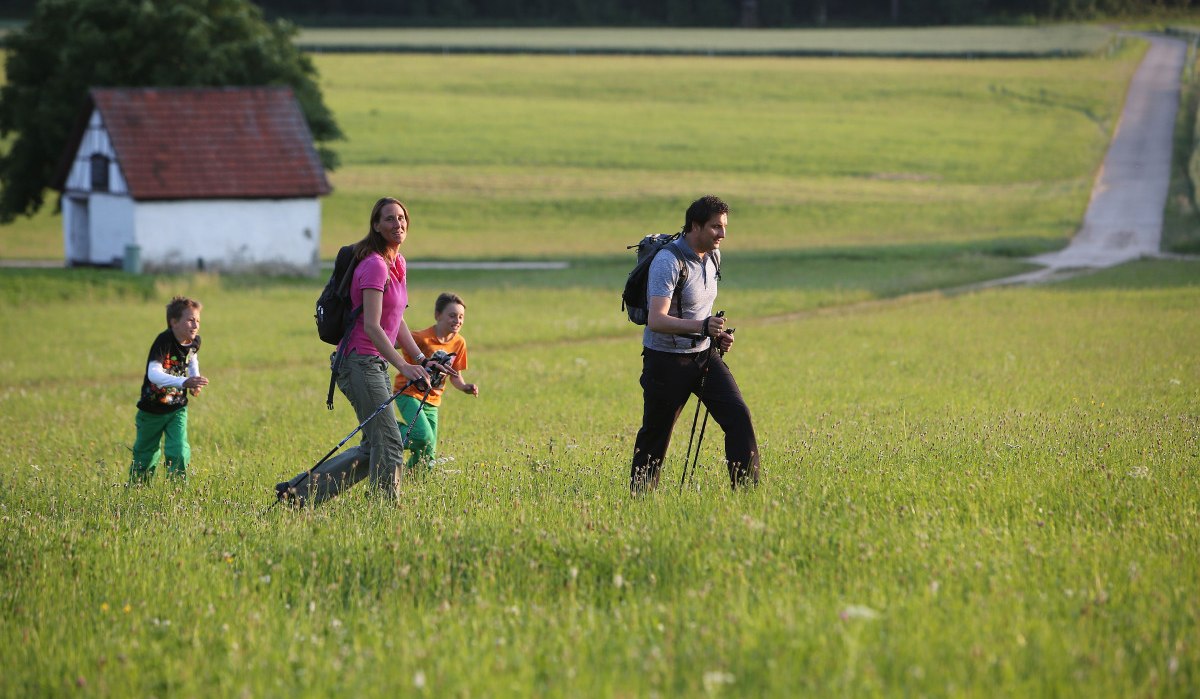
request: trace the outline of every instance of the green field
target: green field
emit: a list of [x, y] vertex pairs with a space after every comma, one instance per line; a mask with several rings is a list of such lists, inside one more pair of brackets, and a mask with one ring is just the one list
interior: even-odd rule
[[[111, 270], [0, 270], [0, 646], [7, 650], [0, 697], [83, 696], [1196, 696], [1200, 691], [1200, 347], [1200, 261], [1143, 261], [1047, 287], [961, 292], [962, 286], [1026, 269], [1021, 256], [1062, 245], [1076, 226], [1141, 48], [1133, 44], [1104, 58], [959, 62], [755, 58], [318, 55], [327, 97], [349, 137], [325, 209], [324, 253], [361, 236], [372, 201], [396, 193], [413, 209], [409, 259], [569, 259], [565, 271], [412, 271], [410, 324], [422, 328], [438, 292], [452, 289], [467, 299], [471, 370], [481, 397], [446, 396], [438, 467], [405, 481], [397, 504], [383, 504], [358, 489], [311, 512], [268, 509], [274, 484], [312, 464], [356, 425], [345, 400], [325, 410], [328, 347], [316, 340], [310, 314], [322, 280], [199, 275], [131, 276]], [[635, 501], [627, 493], [628, 464], [639, 419], [639, 332], [620, 313], [617, 292], [631, 261], [624, 247], [645, 232], [675, 230], [687, 201], [710, 190], [733, 204], [720, 299], [739, 338], [728, 359], [750, 404], [763, 453], [761, 486], [733, 494], [721, 474], [721, 434], [710, 423], [694, 485], [678, 491], [691, 404], [677, 428], [661, 491]], [[194, 463], [188, 483], [123, 488], [141, 370], [169, 297], [180, 292], [204, 301], [202, 368], [212, 383], [189, 409]], [[55, 218], [0, 228], [4, 258], [61, 256]]]
[[1009, 57], [1082, 56], [1104, 51], [1111, 39], [1111, 31], [1096, 25], [1046, 25], [1042, 26], [940, 27], [893, 29], [764, 29], [746, 30], [678, 28], [407, 28], [349, 29], [304, 28], [296, 43], [308, 50], [436, 52], [621, 53], [735, 55], [845, 56], [850, 55], [879, 56]]
[[[407, 253], [410, 259], [567, 258], [617, 255], [644, 233], [678, 230], [680, 213], [700, 192], [717, 191], [734, 206], [731, 231], [741, 250], [826, 249], [850, 246], [902, 246], [944, 242], [1023, 255], [1061, 247], [1077, 226], [1143, 45], [1134, 42], [1108, 56], [1063, 60], [988, 60], [966, 61], [608, 56], [593, 57], [370, 54], [315, 55], [325, 95], [348, 138], [337, 146], [344, 165], [330, 176], [336, 191], [323, 201], [323, 256], [363, 234], [368, 208], [383, 192], [400, 196], [412, 208], [414, 225]], [[48, 213], [0, 228], [0, 257], [62, 259], [61, 219]]]

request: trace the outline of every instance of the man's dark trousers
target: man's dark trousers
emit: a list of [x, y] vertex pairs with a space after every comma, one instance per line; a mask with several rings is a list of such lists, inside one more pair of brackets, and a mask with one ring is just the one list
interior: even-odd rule
[[642, 426], [637, 435], [631, 471], [631, 490], [638, 492], [656, 487], [675, 423], [690, 395], [697, 395], [725, 434], [725, 454], [732, 487], [757, 483], [759, 476], [759, 453], [749, 410], [731, 372], [718, 353], [708, 350], [693, 353], [679, 354], [643, 349], [643, 369], [640, 382], [643, 389], [644, 407]]

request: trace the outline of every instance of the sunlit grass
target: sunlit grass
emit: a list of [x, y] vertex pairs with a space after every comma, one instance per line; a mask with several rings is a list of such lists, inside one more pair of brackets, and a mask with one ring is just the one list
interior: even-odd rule
[[[108, 286], [95, 300], [71, 296], [75, 278], [59, 272], [64, 301], [23, 299], [0, 306], [0, 561], [0, 639], [13, 661], [0, 679], [3, 696], [89, 691], [98, 695], [293, 693], [560, 695], [736, 694], [1193, 695], [1197, 687], [1197, 541], [1200, 379], [1196, 263], [1173, 262], [1088, 277], [1085, 288], [1013, 289], [951, 297], [929, 294], [784, 318], [738, 309], [738, 343], [728, 357], [751, 405], [763, 450], [764, 482], [754, 492], [729, 493], [719, 467], [720, 433], [711, 424], [694, 484], [677, 493], [688, 419], [680, 421], [661, 492], [637, 502], [626, 495], [627, 461], [639, 418], [637, 329], [625, 322], [589, 270], [572, 285], [524, 273], [496, 290], [490, 280], [414, 274], [415, 315], [444, 287], [464, 293], [478, 400], [451, 394], [444, 405], [443, 460], [432, 475], [407, 480], [396, 506], [366, 499], [364, 487], [309, 513], [265, 511], [272, 485], [314, 461], [355, 425], [346, 403], [325, 411], [322, 351], [306, 316], [316, 282], [254, 284], [210, 277], [162, 279], [154, 293], [185, 292], [205, 300], [203, 366], [212, 383], [190, 411], [195, 463], [189, 485], [123, 489], [139, 368], [166, 300]], [[63, 324], [70, 317], [70, 382], [40, 348], [57, 347]], [[757, 290], [733, 283], [723, 295], [732, 304]]]

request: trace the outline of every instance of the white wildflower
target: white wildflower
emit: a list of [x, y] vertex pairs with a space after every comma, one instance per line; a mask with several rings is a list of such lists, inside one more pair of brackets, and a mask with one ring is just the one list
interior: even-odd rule
[[735, 676], [729, 672], [721, 671], [709, 671], [704, 673], [702, 679], [705, 690], [709, 693], [713, 693], [723, 685], [732, 685], [735, 681]]
[[843, 620], [852, 619], [857, 619], [872, 620], [876, 619], [881, 615], [877, 611], [869, 607], [862, 605], [849, 605], [842, 610], [840, 615]]

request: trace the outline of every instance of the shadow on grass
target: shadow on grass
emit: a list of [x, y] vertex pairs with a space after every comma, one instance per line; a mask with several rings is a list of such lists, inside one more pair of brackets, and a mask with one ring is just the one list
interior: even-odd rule
[[[732, 248], [723, 255], [722, 286], [723, 291], [776, 289], [833, 290], [865, 290], [878, 297], [952, 288], [1036, 269], [1023, 258], [1050, 248], [1044, 239], [991, 241], [986, 243], [837, 248], [810, 250], [742, 253]], [[130, 275], [116, 269], [49, 269], [0, 269], [0, 303], [20, 305], [77, 300], [97, 301], [166, 299], [183, 287], [200, 294], [204, 288], [228, 291], [310, 290], [315, 301], [326, 277], [197, 274], [169, 275]], [[635, 257], [631, 251], [628, 255], [570, 260], [567, 269], [527, 270], [453, 269], [423, 269], [411, 271], [410, 282], [415, 288], [446, 287], [468, 293], [480, 290], [588, 288], [617, 297]], [[1053, 288], [1072, 290], [1095, 288], [1158, 288], [1200, 285], [1200, 260], [1146, 260], [1056, 283]]]
[[[723, 289], [864, 289], [883, 296], [947, 287], [1018, 273], [1029, 267], [1018, 258], [1048, 249], [1045, 240], [989, 242], [985, 243], [835, 248], [811, 250], [739, 253], [735, 248], [724, 253], [722, 273]], [[0, 301], [19, 305], [72, 300], [105, 301], [126, 299], [151, 300], [173, 296], [179, 288], [236, 290], [310, 289], [315, 299], [328, 276], [303, 277], [194, 273], [175, 275], [128, 275], [117, 269], [89, 268], [56, 268], [48, 269], [0, 269]], [[419, 269], [409, 275], [413, 287], [441, 286], [469, 292], [482, 289], [553, 288], [594, 288], [617, 296], [635, 259], [632, 252], [620, 255], [569, 260], [566, 269], [503, 270], [483, 269]]]
[[1145, 259], [1090, 273], [1080, 275], [1054, 284], [1047, 287], [1055, 290], [1074, 291], [1126, 289], [1139, 290], [1200, 287], [1200, 257], [1189, 259]]

